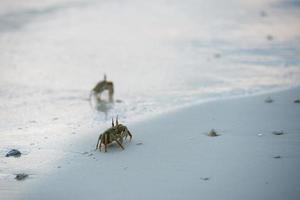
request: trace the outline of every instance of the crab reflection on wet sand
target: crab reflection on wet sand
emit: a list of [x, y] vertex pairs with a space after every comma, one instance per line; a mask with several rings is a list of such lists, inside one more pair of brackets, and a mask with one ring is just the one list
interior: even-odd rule
[[115, 142], [123, 149], [125, 148], [122, 145], [124, 139], [126, 140], [129, 135], [131, 141], [132, 137], [132, 135], [126, 126], [123, 125], [118, 123], [118, 116], [116, 120], [116, 125], [114, 125], [114, 122], [112, 118], [112, 127], [106, 130], [106, 131], [99, 135], [98, 141], [96, 147], [96, 151], [98, 148], [101, 152], [101, 148], [102, 144], [104, 144], [105, 152], [107, 152], [107, 145], [112, 143]]

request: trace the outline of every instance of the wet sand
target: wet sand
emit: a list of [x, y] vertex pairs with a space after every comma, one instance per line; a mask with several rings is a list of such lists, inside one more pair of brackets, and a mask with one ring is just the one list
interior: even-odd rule
[[[300, 176], [298, 172], [300, 165], [300, 106], [293, 101], [300, 97], [300, 87], [286, 91], [243, 98], [236, 98], [205, 103], [164, 114], [142, 122], [127, 124], [133, 135], [133, 140], [124, 144], [125, 150], [121, 150], [117, 145], [110, 145], [107, 153], [93, 150], [100, 131], [91, 129], [82, 136], [73, 141], [72, 147], [66, 146], [63, 150], [68, 153], [64, 154], [59, 162], [51, 164], [52, 170], [47, 173], [37, 173], [22, 182], [10, 179], [11, 187], [0, 191], [6, 199], [152, 199], [264, 199], [298, 199], [300, 195]], [[219, 136], [210, 138], [207, 134], [211, 129], [215, 129]], [[269, 96], [275, 101], [266, 104], [265, 99]], [[284, 133], [279, 135], [273, 134], [274, 131]]]

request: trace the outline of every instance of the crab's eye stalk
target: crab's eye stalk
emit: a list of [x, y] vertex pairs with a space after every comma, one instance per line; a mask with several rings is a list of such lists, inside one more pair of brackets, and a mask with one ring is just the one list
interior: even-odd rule
[[118, 116], [117, 114], [116, 121], [116, 125], [118, 125]]
[[114, 122], [112, 117], [112, 127], [114, 127]]

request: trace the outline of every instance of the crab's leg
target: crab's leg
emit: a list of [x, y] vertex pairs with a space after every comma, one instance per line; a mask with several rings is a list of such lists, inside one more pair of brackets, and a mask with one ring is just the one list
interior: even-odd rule
[[103, 137], [101, 137], [100, 146], [99, 144], [99, 149], [101, 152], [101, 148], [103, 141]]
[[124, 148], [121, 143], [117, 140], [115, 140], [120, 147], [124, 150]]
[[108, 142], [107, 138], [107, 134], [105, 134], [104, 142], [105, 148], [105, 152], [107, 152], [107, 146]]
[[123, 138], [122, 137], [119, 138], [120, 140], [121, 145], [123, 142]]
[[123, 130], [121, 135], [123, 136], [126, 141], [128, 134], [126, 131], [126, 130], [127, 129]]
[[[98, 149], [99, 145], [99, 141], [101, 141], [101, 137], [102, 135], [100, 133], [96, 147], [96, 151]], [[100, 145], [101, 147], [101, 142]]]
[[130, 135], [130, 141], [132, 139], [132, 135], [128, 129], [127, 130], [129, 137]]

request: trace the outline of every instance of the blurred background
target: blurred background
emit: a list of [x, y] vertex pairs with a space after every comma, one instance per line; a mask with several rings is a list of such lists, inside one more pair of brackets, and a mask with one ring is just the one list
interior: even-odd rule
[[[154, 0], [149, 2], [134, 0], [34, 0], [20, 1], [14, 0], [0, 0], [0, 131], [6, 132], [17, 127], [29, 127], [36, 122], [43, 128], [55, 119], [59, 119], [61, 124], [98, 123], [118, 114], [125, 121], [160, 113], [180, 107], [214, 99], [248, 95], [296, 86], [300, 84], [300, 0], [231, 0], [225, 1], [209, 0]], [[91, 90], [97, 82], [103, 79], [104, 72], [115, 85], [115, 98], [123, 102], [112, 105], [104, 105], [96, 111], [90, 108], [87, 99]]]

